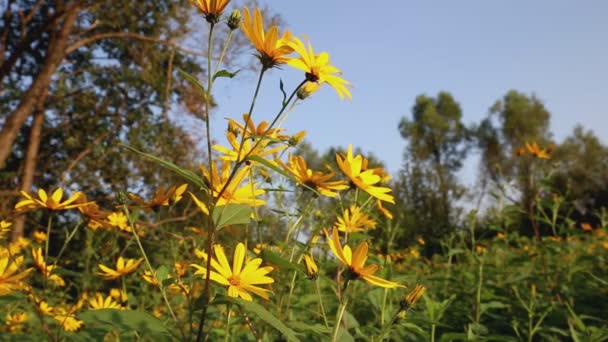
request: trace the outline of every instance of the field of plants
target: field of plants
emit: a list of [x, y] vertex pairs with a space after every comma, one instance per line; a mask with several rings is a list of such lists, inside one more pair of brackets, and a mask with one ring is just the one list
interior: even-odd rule
[[[175, 52], [186, 53], [170, 40], [137, 57], [163, 61], [146, 77], [161, 109], [173, 87], [190, 111], [198, 111], [198, 123], [205, 138], [199, 155], [193, 154], [188, 135], [167, 123], [158, 108], [147, 114], [128, 109], [123, 119], [108, 114], [149, 95], [105, 81], [116, 65], [107, 63], [92, 71], [61, 70], [61, 77], [47, 79], [52, 99], [68, 98], [76, 117], [65, 119], [59, 107], [46, 118], [47, 141], [33, 150], [37, 118], [27, 121], [28, 129], [0, 159], [0, 178], [10, 194], [0, 199], [0, 341], [10, 341], [222, 341], [608, 341], [608, 219], [604, 168], [587, 177], [597, 159], [606, 163], [607, 149], [580, 130], [572, 140], [556, 146], [526, 122], [515, 128], [516, 117], [549, 117], [535, 99], [511, 91], [495, 109], [505, 130], [489, 119], [474, 127], [463, 127], [460, 110], [449, 94], [417, 98], [412, 115], [398, 126], [410, 145], [403, 173], [393, 179], [377, 158], [351, 146], [318, 154], [299, 128], [290, 126], [287, 113], [304, 112], [317, 91], [332, 92], [345, 101], [352, 99], [350, 83], [326, 52], [314, 50], [314, 38], [285, 29], [266, 8], [238, 7], [229, 0], [189, 0], [150, 13], [150, 23], [176, 11], [194, 11], [207, 33], [203, 66]], [[209, 117], [215, 106], [216, 83], [238, 82], [234, 54], [256, 52], [251, 98], [243, 101], [242, 116], [226, 119], [224, 137], [214, 137]], [[457, 207], [465, 192], [454, 176], [464, 157], [464, 148], [474, 143], [484, 154], [487, 195], [474, 210]], [[282, 97], [272, 120], [259, 120], [256, 103], [269, 70], [278, 73], [289, 67], [302, 72], [299, 84], [280, 83]], [[48, 46], [60, 41], [76, 20], [80, 26], [105, 12], [83, 1], [68, 1], [51, 12], [62, 25], [49, 35]], [[107, 48], [109, 57], [134, 52], [127, 43], [102, 43], [93, 55]], [[67, 40], [61, 49], [78, 52], [71, 64], [89, 67], [87, 53]], [[78, 82], [104, 90], [81, 99], [69, 88]], [[15, 114], [30, 93], [19, 93], [17, 80], [12, 87]], [[38, 163], [35, 184], [16, 181]], [[119, 68], [123, 82], [140, 82], [139, 77]], [[567, 163], [573, 154], [588, 156], [586, 163]], [[82, 133], [63, 122], [83, 122]], [[175, 84], [153, 81], [168, 74]], [[89, 115], [86, 109], [108, 98]], [[165, 35], [177, 26], [166, 22]], [[596, 159], [589, 150], [604, 153]], [[29, 112], [39, 113], [35, 103]]]

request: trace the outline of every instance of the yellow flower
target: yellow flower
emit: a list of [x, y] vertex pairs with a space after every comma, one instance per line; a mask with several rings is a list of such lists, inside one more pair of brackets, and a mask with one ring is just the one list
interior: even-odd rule
[[392, 214], [389, 210], [384, 207], [381, 200], [377, 199], [376, 201], [378, 209], [382, 214], [382, 215], [391, 220], [393, 219], [393, 215]]
[[65, 331], [70, 332], [74, 332], [80, 329], [84, 323], [84, 322], [76, 318], [74, 315], [65, 313], [67, 314], [59, 314], [54, 316], [53, 318], [59, 322]]
[[263, 158], [270, 156], [287, 148], [287, 145], [277, 145], [271, 148], [267, 149], [272, 141], [261, 137], [262, 141], [256, 140], [252, 141], [247, 139], [241, 144], [239, 139], [231, 132], [227, 132], [226, 136], [228, 141], [232, 148], [232, 149], [219, 145], [214, 145], [213, 148], [221, 153], [220, 159], [226, 161], [241, 162], [248, 156], [257, 156]]
[[46, 208], [50, 210], [64, 210], [76, 208], [87, 204], [85, 203], [73, 203], [83, 194], [80, 192], [76, 192], [68, 199], [62, 202], [61, 201], [64, 194], [63, 189], [59, 188], [54, 191], [50, 197], [47, 194], [45, 190], [41, 189], [38, 190], [38, 198], [33, 197], [25, 191], [20, 191], [21, 195], [26, 198], [15, 205], [15, 209], [20, 210], [25, 210], [41, 208]]
[[377, 169], [367, 169], [367, 160], [361, 155], [353, 156], [352, 145], [349, 145], [345, 156], [338, 154], [336, 156], [336, 160], [339, 167], [342, 171], [351, 181], [354, 185], [377, 199], [391, 203], [395, 203], [393, 196], [387, 193], [391, 191], [389, 187], [374, 186], [382, 181], [382, 177], [378, 173]]
[[169, 187], [166, 192], [162, 186], [158, 188], [153, 198], [147, 201], [133, 193], [128, 193], [129, 196], [135, 203], [143, 208], [149, 209], [156, 210], [163, 206], [168, 206], [171, 204], [177, 203], [181, 198], [187, 187], [187, 184], [183, 184], [178, 187], [174, 186]]
[[11, 230], [10, 228], [12, 225], [12, 223], [4, 220], [1, 220], [0, 223], [0, 240], [4, 238]]
[[116, 269], [112, 269], [102, 264], [97, 265], [102, 272], [96, 273], [104, 278], [104, 279], [109, 280], [117, 279], [136, 270], [141, 263], [143, 262], [143, 258], [137, 259], [124, 259], [123, 257], [119, 257], [116, 263]]
[[7, 314], [6, 319], [6, 324], [8, 327], [8, 331], [13, 333], [19, 331], [23, 328], [23, 322], [24, 324], [27, 320], [27, 314], [24, 312], [20, 312], [22, 313]]
[[350, 279], [354, 279], [361, 278], [374, 285], [386, 288], [404, 287], [404, 286], [372, 275], [378, 270], [378, 265], [372, 264], [365, 266], [364, 265], [368, 257], [368, 242], [360, 243], [353, 252], [348, 245], [342, 246], [339, 238], [338, 231], [335, 227], [331, 238], [326, 230], [325, 233], [328, 239], [328, 243], [330, 248], [339, 261], [348, 266]]
[[213, 23], [217, 23], [223, 11], [230, 1], [231, 0], [189, 0], [191, 4], [198, 8], [198, 9], [205, 17], [208, 22]]
[[303, 262], [304, 260], [305, 271], [309, 278], [309, 279], [313, 280], [317, 278], [318, 276], [318, 267], [315, 262], [311, 254], [305, 254], [304, 257]]
[[581, 223], [580, 225], [583, 231], [592, 231], [593, 229], [593, 228], [590, 223], [584, 222], [586, 223]]
[[143, 280], [150, 284], [157, 287], [160, 287], [161, 283], [160, 282], [157, 278], [155, 274], [154, 274], [148, 270], [145, 270], [142, 275]]
[[22, 279], [26, 277], [32, 270], [31, 267], [19, 273], [19, 269], [24, 260], [24, 256], [17, 256], [13, 255], [6, 249], [2, 248], [0, 251], [0, 296], [3, 296], [15, 291], [21, 290], [26, 288], [26, 284], [22, 283]]
[[105, 298], [104, 297], [101, 293], [97, 293], [93, 299], [92, 297], [89, 301], [89, 309], [93, 310], [106, 309], [121, 309], [119, 310], [125, 309], [119, 303], [115, 302], [111, 295]]
[[21, 253], [21, 251], [29, 246], [31, 242], [29, 239], [23, 237], [19, 237], [18, 239], [9, 243], [9, 247], [8, 249], [11, 255], [12, 254], [17, 254]]
[[426, 291], [425, 287], [421, 285], [417, 285], [400, 303], [401, 310], [406, 310], [412, 307]]
[[43, 231], [36, 231], [32, 233], [32, 238], [38, 242], [41, 243], [45, 242], [47, 239], [47, 234]]
[[[269, 284], [275, 281], [266, 275], [274, 269], [270, 266], [260, 267], [262, 260], [261, 258], [255, 258], [245, 263], [246, 250], [243, 243], [239, 243], [236, 247], [234, 253], [232, 266], [231, 268], [223, 249], [219, 244], [214, 246], [214, 250], [215, 258], [210, 259], [213, 270], [210, 271], [210, 279], [222, 285], [228, 286], [228, 295], [232, 297], [240, 297], [248, 301], [252, 301], [251, 292], [265, 299], [268, 299], [268, 290], [255, 285], [262, 284]], [[199, 275], [205, 278], [207, 270], [204, 266], [194, 264], [189, 265], [198, 269], [194, 274]], [[203, 254], [204, 261], [207, 262], [208, 255]]]
[[[258, 196], [262, 195], [266, 192], [261, 189], [257, 189], [257, 183], [250, 183], [239, 187], [248, 175], [250, 167], [244, 166], [239, 169], [233, 178], [223, 191], [221, 198], [217, 199], [216, 205], [219, 206], [229, 204], [247, 204], [251, 206], [259, 206], [265, 204], [264, 200], [257, 198]], [[228, 162], [223, 162], [221, 169], [219, 171], [215, 161], [213, 161], [211, 174], [205, 166], [200, 166], [202, 172], [208, 184], [213, 184], [212, 195], [216, 199], [222, 189], [228, 181], [231, 173], [232, 164]]]
[[544, 149], [539, 147], [539, 145], [535, 142], [531, 143], [526, 143], [526, 148], [530, 154], [540, 159], [550, 159], [550, 154], [553, 150], [554, 149], [553, 145], [551, 145]]
[[60, 287], [65, 286], [65, 282], [63, 278], [57, 274], [53, 274], [54, 269], [55, 271], [59, 267], [55, 265], [47, 265], [43, 255], [41, 248], [32, 249], [32, 256], [37, 267], [41, 272], [45, 278], [53, 282], [55, 285]]
[[120, 289], [114, 288], [110, 290], [110, 296], [115, 299], [123, 303], [127, 302], [128, 298], [127, 294], [122, 290]]
[[315, 54], [309, 41], [307, 47], [298, 37], [293, 37], [290, 46], [301, 56], [298, 58], [290, 58], [286, 63], [293, 67], [304, 71], [307, 81], [312, 82], [316, 82], [320, 84], [326, 83], [335, 89], [342, 100], [345, 95], [352, 100], [352, 95], [347, 87], [350, 83], [335, 74], [341, 74], [340, 70], [329, 64], [329, 55], [326, 51], [319, 54]]
[[111, 226], [119, 228], [119, 229], [124, 231], [131, 232], [131, 228], [128, 223], [128, 219], [126, 215], [124, 213], [120, 212], [114, 212], [107, 216], [108, 224]]
[[246, 112], [242, 115], [245, 126], [232, 119], [228, 119], [228, 132], [230, 132], [237, 136], [244, 134], [246, 139], [255, 139], [260, 138], [284, 140], [289, 139], [289, 136], [280, 133], [285, 129], [276, 127], [269, 129], [269, 121], [262, 121], [256, 126], [251, 117]]
[[199, 199], [191, 192], [189, 192], [190, 195], [195, 203], [199, 208], [205, 215], [209, 215], [209, 211], [207, 206], [204, 202]]
[[40, 313], [41, 314], [50, 316], [52, 313], [54, 308], [49, 305], [48, 302], [44, 301], [40, 301], [37, 305], [37, 308]]
[[97, 203], [93, 202], [88, 202], [86, 195], [82, 194], [76, 202], [85, 204], [82, 206], [78, 207], [79, 211], [88, 219], [87, 226], [92, 229], [95, 230], [101, 227], [105, 227], [108, 223], [105, 221], [110, 213], [105, 211], [102, 211]]
[[329, 181], [329, 179], [333, 178], [335, 174], [331, 173], [324, 174], [324, 173], [317, 171], [313, 171], [307, 167], [307, 163], [302, 156], [292, 156], [290, 155], [288, 159], [289, 166], [278, 159], [276, 161], [282, 168], [296, 179], [298, 183], [303, 185], [316, 191], [322, 195], [330, 197], [336, 197], [338, 191], [344, 190], [348, 189], [348, 185], [343, 181]]
[[351, 233], [363, 231], [365, 229], [374, 229], [377, 223], [366, 214], [362, 212], [361, 208], [355, 205], [352, 205], [344, 211], [342, 216], [337, 218], [337, 222], [335, 223], [334, 227], [343, 232]]
[[256, 7], [253, 19], [249, 10], [246, 6], [244, 9], [244, 20], [241, 24], [241, 28], [243, 32], [249, 39], [259, 54], [257, 55], [263, 67], [267, 69], [287, 62], [289, 58], [287, 56], [295, 50], [290, 46], [291, 34], [287, 29], [279, 39], [280, 35], [277, 26], [270, 27], [266, 33], [264, 30], [264, 25], [261, 13]]

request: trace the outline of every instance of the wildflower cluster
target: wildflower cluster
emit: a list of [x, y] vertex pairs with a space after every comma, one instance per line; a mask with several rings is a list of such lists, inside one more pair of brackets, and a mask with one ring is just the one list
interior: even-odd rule
[[[28, 219], [41, 220], [27, 231], [29, 238], [21, 238], [0, 248], [0, 296], [24, 294], [28, 299], [10, 307], [5, 330], [16, 334], [25, 331], [34, 315], [42, 331], [51, 339], [69, 339], [72, 333], [92, 334], [101, 331], [108, 333], [145, 333], [146, 326], [164, 338], [206, 340], [214, 333], [210, 327], [225, 326], [226, 339], [246, 324], [257, 339], [258, 330], [246, 310], [251, 309], [272, 324], [295, 313], [294, 297], [314, 292], [320, 311], [307, 318], [310, 322], [322, 321], [329, 330], [329, 312], [336, 311], [331, 332], [324, 335], [336, 341], [349, 301], [354, 301], [361, 286], [373, 286], [400, 291], [405, 287], [402, 275], [392, 275], [391, 263], [380, 264], [377, 257], [371, 254], [372, 233], [383, 219], [392, 220], [392, 213], [383, 205], [396, 203], [388, 183], [390, 178], [382, 167], [370, 165], [369, 160], [349, 146], [326, 165], [314, 168], [305, 157], [290, 150], [302, 143], [306, 133], [302, 131], [289, 134], [281, 125], [297, 103], [326, 85], [333, 88], [341, 99], [352, 98], [349, 82], [342, 78], [342, 72], [331, 64], [328, 52], [315, 52], [307, 37], [297, 38], [289, 30], [265, 23], [264, 14], [259, 8], [236, 10], [225, 16], [230, 0], [189, 0], [209, 25], [208, 67], [207, 84], [201, 96], [209, 113], [214, 82], [219, 77], [233, 77], [237, 74], [220, 69], [232, 35], [242, 33], [252, 45], [258, 62], [259, 77], [251, 103], [241, 118], [228, 118], [224, 144], [211, 142], [210, 120], [206, 120], [207, 158], [194, 172], [130, 147], [132, 152], [153, 160], [182, 178], [182, 182], [146, 189], [133, 185], [134, 191], [119, 190], [113, 198], [89, 198], [84, 191], [69, 191], [62, 186], [51, 191], [39, 188], [34, 194], [24, 190], [14, 208], [16, 215], [29, 214]], [[280, 84], [284, 97], [272, 120], [257, 120], [256, 103], [266, 71], [287, 65], [304, 74], [289, 95]], [[214, 55], [212, 34], [224, 20], [230, 30], [220, 57]], [[12, 222], [0, 221], [0, 238], [4, 241], [11, 234]], [[410, 308], [425, 291], [417, 287], [405, 300]], [[326, 310], [324, 302], [332, 295], [337, 304]], [[399, 291], [392, 300], [396, 305], [403, 297]], [[262, 301], [267, 310], [247, 302]], [[315, 282], [298, 282], [303, 275]], [[141, 311], [152, 313], [142, 317]]]

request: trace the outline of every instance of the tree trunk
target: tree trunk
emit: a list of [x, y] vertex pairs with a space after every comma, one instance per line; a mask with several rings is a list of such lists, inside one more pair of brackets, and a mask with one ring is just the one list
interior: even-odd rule
[[48, 52], [43, 66], [38, 74], [35, 78], [29, 90], [24, 94], [19, 105], [7, 118], [0, 132], [0, 169], [4, 168], [7, 160], [11, 152], [13, 144], [18, 135], [19, 131], [31, 113], [39, 99], [48, 88], [53, 75], [65, 56], [67, 44], [69, 40], [70, 33], [80, 10], [80, 6], [74, 6], [65, 15], [62, 25], [51, 37]]
[[[37, 103], [29, 139], [28, 146], [25, 158], [21, 186], [21, 190], [29, 192], [32, 188], [41, 138], [41, 133], [45, 117], [44, 112], [45, 106], [45, 102], [48, 92], [49, 91], [45, 90]], [[13, 222], [12, 239], [14, 241], [23, 236], [24, 232], [25, 215], [21, 214], [16, 217]]]

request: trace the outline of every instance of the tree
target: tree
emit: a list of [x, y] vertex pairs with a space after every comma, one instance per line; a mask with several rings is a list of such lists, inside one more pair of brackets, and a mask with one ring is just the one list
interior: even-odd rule
[[402, 118], [399, 127], [401, 136], [409, 142], [405, 154], [405, 162], [403, 171], [396, 183], [398, 200], [405, 208], [398, 210], [406, 215], [402, 220], [423, 230], [422, 234], [431, 239], [437, 239], [444, 233], [454, 228], [455, 220], [458, 212], [454, 203], [462, 196], [463, 191], [456, 178], [456, 173], [461, 167], [467, 153], [469, 136], [468, 130], [462, 122], [462, 112], [460, 106], [448, 92], [441, 92], [434, 98], [423, 95], [418, 96], [412, 110], [412, 118]]
[[[519, 92], [511, 90], [491, 107], [487, 116], [476, 129], [475, 133], [478, 147], [481, 153], [481, 174], [482, 183], [487, 184], [490, 180], [507, 197], [521, 206], [522, 215], [521, 219], [530, 220], [533, 215], [531, 211], [535, 204], [539, 184], [533, 181], [539, 170], [534, 168], [535, 159], [529, 158], [519, 158], [515, 152], [527, 143], [536, 143], [542, 146], [548, 146], [551, 142], [551, 135], [549, 131], [550, 114], [541, 101], [533, 95], [529, 96]], [[509, 187], [510, 181], [514, 181], [515, 188]], [[514, 193], [519, 194], [519, 198], [514, 198]], [[526, 225], [520, 225], [527, 232]]]
[[[0, 23], [0, 74], [2, 82], [0, 98], [0, 187], [3, 191], [0, 202], [11, 205], [19, 194], [14, 189], [30, 190], [34, 182], [40, 187], [69, 186], [93, 195], [108, 196], [114, 190], [143, 188], [143, 184], [151, 184], [150, 190], [172, 180], [172, 175], [121, 149], [119, 144], [124, 143], [164, 157], [185, 167], [195, 168], [200, 156], [195, 142], [176, 119], [171, 119], [171, 112], [187, 112], [194, 117], [197, 124], [206, 119], [198, 90], [176, 72], [179, 68], [201, 79], [204, 75], [204, 53], [185, 46], [194, 29], [190, 19], [201, 20], [187, 1], [153, 0], [134, 4], [117, 0], [100, 1], [72, 0], [43, 1], [39, 0], [10, 0], [3, 5], [3, 19]], [[242, 38], [235, 37], [234, 49], [243, 48]], [[17, 222], [15, 232], [19, 236], [21, 223]], [[1, 216], [5, 217], [9, 208], [2, 208]], [[217, 35], [218, 41], [225, 38], [225, 32]]]
[[552, 159], [559, 165], [552, 178], [550, 183], [553, 188], [562, 192], [566, 197], [566, 203], [573, 203], [574, 211], [571, 217], [581, 222], [589, 222], [600, 223], [596, 214], [603, 208], [608, 207], [608, 176], [605, 171], [608, 167], [608, 148], [602, 144], [592, 131], [586, 131], [582, 126], [576, 126], [571, 135], [564, 140], [556, 149]]

